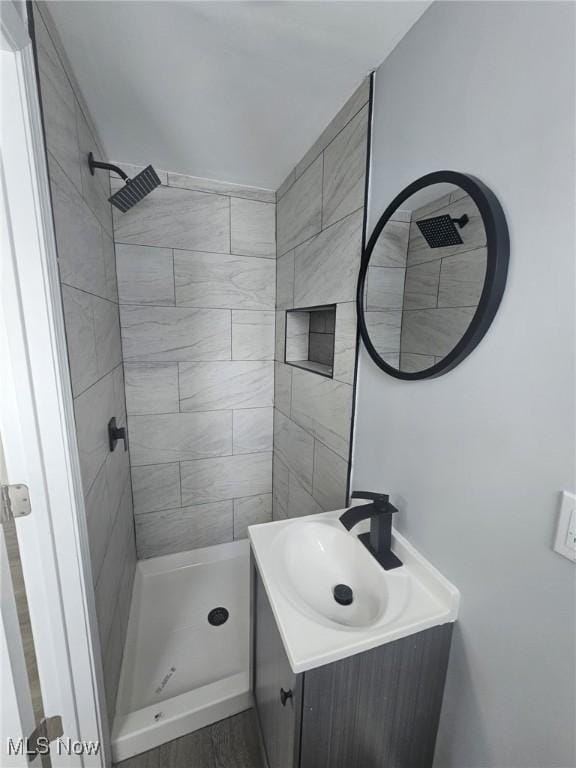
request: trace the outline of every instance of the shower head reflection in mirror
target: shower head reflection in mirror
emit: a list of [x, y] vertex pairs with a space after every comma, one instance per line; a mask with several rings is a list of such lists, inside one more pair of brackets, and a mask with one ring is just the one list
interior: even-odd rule
[[424, 378], [446, 372], [467, 355], [485, 332], [497, 308], [505, 284], [508, 256], [508, 235], [502, 210], [492, 193], [472, 177], [452, 172], [439, 172], [420, 179], [401, 193], [383, 215], [374, 231], [364, 255], [359, 284], [358, 311], [361, 331], [368, 350], [380, 367], [399, 378]]

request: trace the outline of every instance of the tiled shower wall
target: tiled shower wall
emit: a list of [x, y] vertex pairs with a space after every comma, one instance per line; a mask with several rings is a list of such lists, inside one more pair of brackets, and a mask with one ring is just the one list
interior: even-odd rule
[[[355, 294], [361, 255], [367, 143], [369, 83], [366, 79], [291, 173], [277, 192], [277, 280], [273, 481], [273, 513], [275, 519], [310, 514], [345, 506], [352, 408], [356, 339]], [[334, 370], [332, 379], [285, 364], [285, 321], [287, 309], [311, 307], [329, 304], [337, 304], [334, 346]]]
[[35, 31], [40, 79], [40, 94], [44, 120], [57, 248], [80, 461], [86, 508], [88, 533], [109, 715], [110, 721], [113, 716], [136, 561], [128, 455], [119, 447], [110, 454], [107, 441], [107, 422], [114, 415], [120, 425], [125, 424], [125, 403], [111, 207], [108, 202], [109, 186], [107, 174], [90, 175], [86, 160], [89, 151], [104, 157], [76, 84], [45, 6], [34, 6]]
[[[138, 557], [144, 558], [226, 542], [246, 536], [246, 525], [271, 519], [271, 489], [275, 279], [275, 192], [158, 171], [163, 184], [127, 213], [114, 212], [114, 235], [116, 246]], [[130, 173], [139, 170], [119, 162]]]

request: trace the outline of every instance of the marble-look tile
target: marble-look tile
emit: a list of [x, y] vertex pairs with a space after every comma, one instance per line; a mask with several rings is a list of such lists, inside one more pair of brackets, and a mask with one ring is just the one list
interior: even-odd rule
[[348, 470], [348, 462], [319, 442], [315, 440], [314, 461], [313, 490], [312, 495], [325, 511], [340, 509], [346, 505], [346, 493]]
[[115, 242], [222, 253], [228, 253], [230, 246], [229, 206], [230, 198], [214, 194], [208, 194], [171, 187], [159, 186], [149, 195], [126, 213], [113, 209]]
[[276, 199], [276, 193], [272, 190], [238, 184], [168, 172], [168, 185], [176, 187], [204, 192], [216, 193], [229, 196], [233, 198], [240, 198], [268, 203], [275, 203]]
[[403, 309], [421, 309], [435, 307], [437, 303], [441, 260], [436, 260], [408, 267], [405, 274], [404, 295]]
[[284, 362], [285, 357], [286, 327], [286, 315], [285, 311], [276, 311], [275, 324], [275, 360], [278, 361]]
[[275, 338], [275, 312], [271, 310], [258, 311], [242, 310], [232, 310], [232, 360], [274, 360]]
[[276, 206], [272, 203], [265, 203], [233, 197], [231, 201], [231, 252], [237, 254], [275, 259], [276, 253], [275, 218]]
[[[412, 211], [411, 220], [426, 218], [434, 215], [440, 209], [449, 206], [451, 201], [452, 193], [448, 192], [449, 193], [442, 193], [434, 199], [417, 208]], [[407, 201], [403, 205], [409, 206], [413, 198]], [[429, 187], [426, 193], [431, 194], [433, 188]], [[440, 185], [438, 191], [445, 189], [444, 185]]]
[[136, 533], [138, 557], [142, 559], [233, 541], [233, 511], [232, 500], [216, 503], [210, 503], [144, 514], [136, 516]]
[[273, 521], [287, 519], [287, 512], [279, 505], [274, 503], [274, 495], [273, 498], [273, 508], [272, 517]]
[[444, 357], [453, 348], [460, 339], [467, 328], [475, 312], [475, 308], [436, 308], [434, 309], [414, 310], [403, 312], [401, 349], [403, 353], [412, 353]]
[[368, 103], [369, 97], [369, 78], [365, 78], [363, 81], [321, 134], [314, 144], [297, 165], [294, 172], [297, 179], [311, 163], [330, 143], [344, 128], [357, 113]]
[[180, 469], [177, 463], [144, 466], [136, 466], [132, 468], [132, 484], [135, 515], [172, 508], [181, 507], [180, 480]]
[[400, 370], [404, 372], [417, 372], [428, 369], [434, 365], [436, 360], [434, 356], [416, 354], [406, 353], [401, 353], [400, 358]]
[[74, 404], [78, 450], [84, 491], [86, 495], [104, 462], [109, 452], [107, 428], [108, 421], [114, 413], [114, 377], [112, 373], [98, 381], [74, 399]]
[[438, 307], [477, 306], [483, 289], [486, 272], [487, 254], [486, 247], [457, 255], [447, 257], [443, 259], [440, 274], [440, 282], [438, 296]]
[[327, 309], [315, 310], [310, 312], [310, 333], [334, 334], [335, 330], [336, 307], [332, 307]]
[[113, 233], [111, 205], [108, 200], [110, 193], [109, 173], [103, 170], [97, 171], [92, 176], [88, 162], [88, 153], [93, 152], [96, 158], [106, 161], [106, 157], [99, 157], [98, 144], [78, 103], [76, 103], [75, 109], [79, 150], [81, 182], [81, 188], [84, 199], [109, 235]]
[[333, 378], [349, 384], [353, 384], [357, 341], [357, 327], [356, 304], [352, 302], [337, 304], [334, 349]]
[[273, 407], [259, 408], [235, 410], [233, 414], [233, 454], [265, 452], [271, 452], [273, 441]]
[[115, 245], [113, 240], [103, 228], [102, 230], [102, 248], [106, 286], [105, 297], [112, 301], [118, 302], [117, 270]]
[[294, 298], [294, 251], [289, 252], [278, 258], [276, 264], [276, 305], [277, 309], [289, 309], [293, 308]]
[[321, 227], [322, 184], [323, 160], [320, 156], [303, 174], [280, 200], [277, 205], [277, 255], [282, 255], [319, 232]]
[[178, 363], [131, 363], [127, 362], [125, 366], [126, 403], [128, 415], [179, 412]]
[[103, 243], [101, 226], [86, 204], [55, 162], [51, 159], [49, 165], [56, 239], [61, 282], [100, 296], [107, 296], [108, 287], [105, 264], [103, 256]]
[[402, 316], [402, 310], [389, 310], [380, 312], [366, 312], [365, 317], [366, 325], [371, 342], [378, 353], [387, 361], [392, 354], [398, 355], [400, 351]]
[[92, 298], [98, 374], [100, 378], [122, 362], [122, 352], [118, 304], [95, 296]]
[[368, 311], [379, 311], [389, 309], [402, 309], [403, 305], [405, 274], [406, 270], [401, 268], [374, 267], [368, 266], [364, 291], [365, 297], [365, 306]]
[[[312, 487], [314, 440], [311, 434], [283, 414], [276, 408], [274, 414], [274, 453], [290, 471], [297, 477], [301, 484], [311, 492]], [[298, 372], [293, 369], [293, 374]]]
[[105, 469], [103, 464], [85, 498], [86, 516], [93, 580], [93, 584], [96, 584], [108, 546], [112, 525], [111, 508]]
[[56, 159], [63, 171], [79, 192], [82, 190], [81, 163], [76, 122], [76, 101], [72, 87], [43, 21], [38, 15], [35, 32], [37, 45], [40, 80], [40, 93], [43, 111], [47, 149]]
[[[115, 611], [119, 597], [119, 589], [123, 579], [125, 562], [128, 553], [133, 539], [133, 524], [127, 515], [118, 514], [116, 518], [110, 537], [108, 546], [95, 588], [96, 609], [98, 620], [98, 625], [102, 648], [107, 647], [111, 629], [113, 624]], [[126, 498], [122, 503], [128, 504], [130, 490], [126, 489]]]
[[121, 316], [122, 337], [125, 361], [194, 361], [227, 360], [231, 359], [231, 313], [227, 310], [186, 308], [182, 307], [147, 307], [123, 305], [120, 310]]
[[320, 333], [315, 333], [311, 332], [309, 336], [309, 340], [308, 359], [312, 361], [333, 367], [334, 355], [334, 334]]
[[211, 307], [215, 308], [260, 310], [275, 309], [275, 262], [270, 259], [263, 259], [244, 256], [196, 252], [174, 251], [174, 263], [176, 287], [176, 302], [178, 306]]
[[271, 453], [256, 453], [252, 454], [241, 454], [219, 458], [181, 463], [182, 498], [184, 504], [201, 504], [253, 495], [271, 493]]
[[[123, 537], [123, 548], [119, 582], [115, 587], [117, 597], [112, 619], [112, 625], [108, 637], [108, 644], [104, 653], [104, 670], [107, 701], [110, 694], [117, 693], [117, 689], [119, 674], [110, 682], [107, 666], [110, 662], [109, 655], [109, 645], [114, 635], [114, 628], [117, 623], [120, 628], [123, 647], [128, 626], [136, 568], [136, 547], [134, 519], [130, 502], [130, 496], [129, 491], [123, 499], [118, 517], [122, 522], [121, 530]], [[111, 709], [109, 704], [108, 716], [111, 726], [115, 713], [116, 696], [113, 696]], [[108, 685], [112, 682], [113, 690], [109, 692]], [[117, 534], [114, 528], [112, 535]]]
[[299, 517], [323, 512], [324, 510], [313, 497], [298, 481], [294, 475], [290, 472], [289, 476], [287, 516], [290, 518]]
[[[105, 463], [106, 482], [109, 490], [110, 509], [110, 513], [114, 521], [119, 511], [120, 505], [122, 501], [131, 506], [131, 498], [126, 500], [125, 495], [126, 488], [130, 486], [130, 460], [129, 453], [123, 450], [123, 446], [121, 442], [114, 452], [109, 452], [106, 458]], [[115, 409], [119, 426], [126, 426], [126, 420], [123, 414], [119, 411]]]
[[415, 213], [410, 229], [410, 240], [407, 264], [411, 265], [449, 256], [453, 256], [467, 251], [481, 248], [486, 246], [486, 233], [483, 221], [479, 210], [470, 197], [467, 196], [433, 212], [433, 216], [448, 215], [454, 218], [458, 218], [465, 214], [469, 216], [469, 222], [462, 228], [455, 226], [463, 242], [459, 245], [436, 248], [430, 248], [414, 221], [428, 217], [420, 215], [420, 211]]
[[456, 187], [452, 193], [450, 195], [450, 202], [455, 202], [460, 199], [468, 196], [468, 193], [460, 187]]
[[174, 271], [172, 249], [165, 248], [117, 244], [116, 249], [119, 303], [131, 304], [175, 305]]
[[275, 366], [274, 393], [274, 406], [287, 416], [290, 417], [291, 395], [292, 367], [276, 361]]
[[67, 343], [73, 395], [76, 396], [93, 384], [98, 378], [98, 369], [96, 355], [96, 343], [92, 305], [92, 296], [82, 291], [63, 285], [62, 294]]
[[59, 100], [65, 103], [69, 111], [74, 111], [76, 100], [72, 86], [64, 68], [51, 34], [44, 18], [44, 14], [39, 12], [38, 5], [34, 10], [34, 30], [40, 70], [43, 77], [50, 81], [51, 86], [58, 94]]
[[392, 221], [409, 224], [412, 218], [412, 211], [407, 209], [398, 208], [392, 213], [390, 217], [390, 221]]
[[347, 384], [321, 377], [309, 372], [295, 368], [292, 377], [292, 402], [291, 413], [293, 421], [344, 458], [348, 459], [352, 402], [352, 387]]
[[125, 637], [121, 621], [113, 619], [111, 629], [106, 648], [102, 649], [102, 659], [104, 679], [104, 684], [109, 726], [112, 727], [115, 714], [115, 708], [124, 649], [124, 641]]
[[182, 411], [203, 411], [239, 408], [253, 408], [273, 406], [273, 361], [227, 361], [226, 362], [186, 363], [179, 363], [180, 405]]
[[367, 128], [368, 108], [367, 104], [346, 126], [330, 144], [324, 153], [323, 202], [322, 227], [325, 228], [363, 206], [364, 202], [367, 142]]
[[234, 540], [247, 538], [248, 534], [248, 526], [270, 522], [272, 518], [272, 493], [238, 499], [234, 499]]
[[410, 226], [409, 222], [402, 222], [394, 220], [389, 220], [377, 240], [370, 258], [370, 266], [375, 267], [405, 267], [408, 254]]
[[189, 460], [228, 455], [232, 453], [232, 411], [215, 411], [204, 413], [191, 413], [136, 415], [129, 418], [130, 444], [131, 461], [133, 466]]
[[288, 174], [282, 183], [279, 187], [276, 192], [276, 202], [278, 202], [282, 196], [283, 197], [293, 184], [296, 178], [294, 168]]
[[288, 503], [289, 471], [276, 452], [276, 450], [273, 455], [273, 466], [272, 470], [273, 474], [273, 486], [272, 490], [273, 502], [273, 515], [274, 519], [281, 519], [287, 517]]
[[286, 354], [285, 356], [287, 361], [299, 361], [308, 359], [309, 334], [310, 312], [303, 312], [291, 311], [286, 314]]
[[294, 307], [302, 307], [350, 301], [355, 299], [357, 278], [360, 262], [362, 223], [362, 211], [350, 215], [323, 231], [316, 237], [295, 250], [295, 272]]

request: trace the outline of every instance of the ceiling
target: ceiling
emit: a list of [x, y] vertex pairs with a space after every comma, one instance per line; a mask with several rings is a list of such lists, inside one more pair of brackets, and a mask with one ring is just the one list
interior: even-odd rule
[[379, 65], [427, 8], [430, 1], [370, 2], [154, 2], [85, 0], [49, 2], [49, 8], [109, 158], [209, 178], [276, 189], [365, 76]]

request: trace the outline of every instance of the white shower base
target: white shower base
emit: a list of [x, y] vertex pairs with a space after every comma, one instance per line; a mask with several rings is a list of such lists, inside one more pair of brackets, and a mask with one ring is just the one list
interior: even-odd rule
[[[139, 561], [137, 567], [112, 736], [113, 761], [120, 761], [247, 709], [252, 705], [249, 675], [249, 543], [245, 540]], [[212, 627], [206, 617], [211, 609], [222, 606], [228, 609], [229, 617], [225, 624]]]

